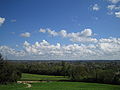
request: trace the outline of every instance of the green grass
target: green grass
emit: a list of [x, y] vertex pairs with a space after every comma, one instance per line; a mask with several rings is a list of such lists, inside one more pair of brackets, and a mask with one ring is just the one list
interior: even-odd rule
[[88, 83], [74, 82], [49, 82], [47, 83], [34, 83], [32, 84], [33, 88], [32, 86], [31, 90], [40, 90], [38, 89], [45, 90], [120, 90], [120, 86], [116, 85], [112, 85], [102, 84], [92, 83]]
[[[44, 80], [50, 80], [50, 82], [46, 82], [34, 83], [30, 84], [33, 86], [30, 88], [28, 88], [26, 84], [16, 84], [16, 83], [5, 85], [0, 85], [0, 90], [120, 90], [120, 85], [113, 85], [105, 84], [91, 83], [75, 82], [56, 82], [56, 80], [65, 80], [69, 79], [64, 77], [65, 76], [55, 76], [41, 75], [31, 74], [27, 74], [23, 73], [22, 75], [22, 79], [21, 80], [31, 81]], [[51, 81], [52, 80], [54, 81]]]
[[26, 90], [26, 86], [28, 85], [22, 84], [12, 83], [14, 84], [1, 85], [0, 86], [0, 90]]
[[14, 84], [4, 85], [0, 85], [0, 90], [120, 90], [120, 86], [118, 85], [112, 85], [104, 84], [90, 83], [75, 82], [47, 82], [41, 83], [43, 82], [39, 83], [34, 83], [30, 84], [33, 86], [31, 88], [27, 88], [26, 85], [20, 84]]
[[54, 81], [63, 80], [68, 80], [68, 78], [63, 76], [55, 76], [43, 75], [31, 74], [23, 73], [22, 76], [21, 81], [33, 81], [46, 80]]

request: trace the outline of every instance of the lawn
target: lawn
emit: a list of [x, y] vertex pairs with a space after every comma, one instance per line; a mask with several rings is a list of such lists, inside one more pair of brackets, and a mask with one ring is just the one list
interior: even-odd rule
[[57, 80], [68, 80], [68, 78], [63, 76], [53, 76], [43, 75], [29, 74], [23, 73], [22, 76], [21, 80], [32, 81], [44, 80], [48, 80], [50, 82], [43, 82], [35, 83], [31, 83], [31, 86], [33, 86], [29, 88], [28, 89], [27, 84], [19, 84], [15, 83], [6, 85], [0, 85], [0, 90], [120, 90], [120, 85], [113, 85], [105, 84], [91, 83], [75, 82], [64, 82], [58, 81], [57, 83]]
[[75, 82], [42, 82], [40, 83], [34, 83], [30, 84], [33, 86], [30, 88], [28, 88], [27, 85], [23, 84], [14, 84], [4, 85], [0, 85], [0, 90], [120, 90], [120, 86], [118, 85], [110, 85], [104, 84], [90, 83]]
[[41, 90], [39, 89], [44, 90], [120, 90], [120, 86], [116, 85], [110, 85], [104, 84], [90, 83], [76, 82], [49, 82], [45, 83], [34, 83], [32, 84], [33, 88], [32, 86], [31, 90]]
[[0, 90], [26, 90], [27, 85], [23, 84], [22, 84], [12, 83], [14, 84], [1, 85], [0, 86]]
[[48, 80], [52, 81], [65, 80], [70, 80], [66, 77], [62, 76], [55, 76], [43, 75], [31, 74], [23, 73], [22, 76], [21, 81], [37, 81], [42, 80], [46, 80], [50, 81]]

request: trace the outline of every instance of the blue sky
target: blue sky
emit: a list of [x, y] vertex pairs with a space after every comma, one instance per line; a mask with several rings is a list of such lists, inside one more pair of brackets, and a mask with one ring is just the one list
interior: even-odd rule
[[[1, 53], [3, 53], [10, 59], [64, 59], [68, 60], [73, 59], [88, 59], [89, 55], [88, 55], [91, 51], [91, 58], [89, 59], [112, 59], [120, 59], [119, 55], [120, 47], [120, 0], [0, 0], [0, 41]], [[49, 43], [51, 48], [51, 49], [47, 51], [51, 53], [47, 53], [42, 51], [44, 46], [37, 45], [35, 48], [36, 42], [43, 43]], [[70, 51], [71, 54], [66, 53], [67, 50], [62, 48], [66, 48], [71, 45], [72, 45], [77, 48], [74, 44], [78, 45], [78, 48], [83, 48], [78, 51], [73, 52], [71, 51], [75, 51], [70, 46], [71, 53]], [[12, 54], [11, 55], [12, 51], [13, 51], [19, 54], [19, 52], [23, 52], [26, 54], [23, 56], [16, 55], [18, 56], [16, 56]], [[54, 54], [57, 56], [55, 57], [54, 57], [53, 53], [61, 53], [67, 55], [62, 58], [59, 58], [62, 56]], [[55, 48], [57, 47], [57, 43], [61, 44], [60, 45], [60, 50], [56, 50]], [[68, 58], [72, 53], [76, 53], [77, 56], [72, 57]], [[87, 47], [91, 45], [97, 47], [93, 49]], [[25, 41], [31, 45], [28, 46], [25, 45]], [[93, 57], [94, 55], [99, 53], [99, 55], [95, 57]], [[107, 58], [100, 58], [101, 56], [106, 57]], [[86, 46], [86, 48], [85, 49], [82, 45]], [[84, 50], [82, 55], [81, 53], [83, 49]], [[112, 49], [110, 47], [116, 47]], [[109, 55], [112, 57], [107, 57], [105, 56], [110, 56]], [[41, 52], [43, 54], [38, 54]], [[52, 45], [54, 46], [56, 47], [52, 47]], [[45, 48], [48, 49], [48, 47]], [[28, 56], [31, 55], [31, 57]], [[61, 31], [64, 30], [63, 32]], [[40, 51], [35, 51], [38, 50]], [[105, 53], [108, 52], [110, 53]], [[48, 54], [47, 56], [45, 55]]]

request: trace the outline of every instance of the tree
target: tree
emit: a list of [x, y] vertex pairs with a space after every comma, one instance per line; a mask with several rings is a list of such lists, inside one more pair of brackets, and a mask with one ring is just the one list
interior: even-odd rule
[[71, 80], [76, 81], [82, 81], [87, 78], [87, 73], [85, 69], [85, 67], [81, 66], [72, 66], [69, 72], [69, 76]]
[[0, 84], [6, 84], [12, 82], [16, 82], [19, 78], [20, 80], [21, 74], [15, 67], [15, 66], [12, 65], [12, 64], [5, 60], [4, 59], [0, 53]]

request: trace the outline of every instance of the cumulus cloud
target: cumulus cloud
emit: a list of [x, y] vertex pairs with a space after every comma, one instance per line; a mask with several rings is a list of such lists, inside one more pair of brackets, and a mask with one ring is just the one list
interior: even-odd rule
[[25, 55], [26, 54], [24, 50], [22, 50], [18, 51], [14, 49], [7, 46], [0, 46], [0, 52], [4, 57], [8, 57], [8, 59], [13, 59], [14, 56], [14, 59], [22, 59]]
[[26, 33], [21, 33], [20, 36], [23, 37], [30, 37], [32, 35], [28, 32], [24, 32]]
[[30, 45], [26, 40], [23, 45], [27, 47], [28, 46]]
[[92, 36], [92, 30], [90, 29], [86, 29], [82, 31], [81, 30], [81, 35], [85, 37]]
[[118, 18], [120, 18], [120, 10], [119, 12], [115, 12], [115, 16]]
[[40, 32], [45, 33], [46, 31], [46, 30], [41, 28], [39, 31]]
[[0, 17], [0, 26], [5, 22], [5, 18]]
[[27, 59], [44, 60], [101, 60], [99, 59], [108, 60], [116, 60], [120, 58], [120, 38], [100, 38], [96, 44], [75, 44], [63, 45], [59, 44], [61, 43], [51, 44], [45, 40], [44, 40], [40, 42], [36, 42], [33, 44], [31, 44], [27, 41], [26, 40], [23, 44], [23, 50], [19, 51], [18, 51], [7, 46], [0, 46], [0, 53], [1, 53], [8, 56], [10, 58], [14, 57], [13, 56], [20, 59], [21, 58]]
[[59, 32], [62, 37], [67, 37], [67, 31], [66, 30], [62, 30]]
[[97, 11], [101, 8], [97, 5], [99, 4], [94, 4], [92, 8], [93, 11]]
[[44, 31], [46, 31], [46, 33], [48, 33], [50, 35], [55, 36], [59, 36], [64, 38], [68, 38], [70, 41], [77, 42], [95, 42], [93, 43], [97, 42], [97, 39], [91, 37], [94, 35], [91, 29], [84, 29], [83, 31], [79, 32], [75, 32], [69, 33], [65, 30], [60, 30], [62, 31], [57, 32], [53, 30], [48, 29]]
[[53, 30], [47, 29], [49, 30], [47, 30], [50, 35], [57, 36], [59, 34]]

